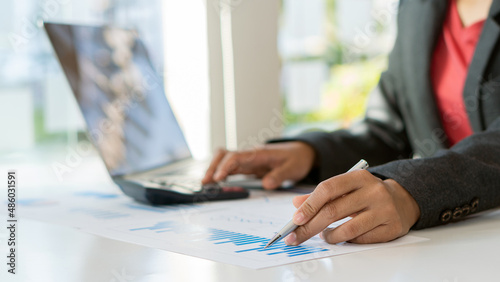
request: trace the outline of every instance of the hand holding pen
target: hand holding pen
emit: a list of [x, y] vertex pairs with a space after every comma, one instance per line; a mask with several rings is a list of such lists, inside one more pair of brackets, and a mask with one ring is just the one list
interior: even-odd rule
[[[348, 172], [328, 179], [320, 183], [311, 194], [294, 197], [293, 203], [298, 208], [290, 222], [270, 242], [268, 246], [286, 236], [288, 231], [295, 229], [285, 239], [285, 243], [289, 245], [298, 245], [321, 232], [320, 236], [327, 242], [333, 244], [347, 241], [355, 243], [373, 243], [390, 241], [406, 234], [420, 216], [419, 207], [411, 195], [400, 185], [392, 179], [382, 180], [376, 177], [366, 170], [360, 170], [355, 167]], [[349, 216], [354, 218], [336, 228], [326, 228], [332, 223]]]

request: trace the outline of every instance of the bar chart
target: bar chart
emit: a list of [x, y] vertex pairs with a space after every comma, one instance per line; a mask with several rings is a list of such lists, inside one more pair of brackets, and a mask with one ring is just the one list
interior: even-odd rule
[[[235, 247], [234, 253], [239, 254], [249, 252], [258, 252], [270, 256], [282, 254], [288, 257], [292, 257], [328, 251], [330, 249], [308, 246], [288, 246], [282, 241], [278, 242], [267, 249], [263, 249], [270, 238], [249, 234], [230, 231], [214, 228], [199, 226], [187, 225], [180, 222], [170, 221], [161, 221], [153, 225], [144, 227], [128, 229], [131, 231], [148, 230], [157, 233], [174, 232], [189, 240], [189, 237], [194, 237], [190, 240], [195, 242], [205, 241], [210, 242], [214, 245], [218, 245], [229, 244]], [[200, 239], [201, 234], [205, 235]]]
[[288, 246], [282, 241], [278, 242], [272, 246], [266, 249], [263, 249], [269, 240], [269, 238], [234, 232], [215, 229], [213, 229], [210, 237], [208, 240], [217, 245], [231, 243], [237, 246], [258, 245], [257, 247], [249, 248], [236, 251], [234, 253], [241, 253], [254, 251], [261, 252], [267, 255], [273, 255], [284, 254], [289, 257], [293, 257], [303, 255], [327, 251], [330, 249], [305, 246]]
[[111, 193], [105, 193], [97, 191], [81, 191], [83, 192], [79, 192], [75, 193], [75, 195], [81, 197], [85, 197], [99, 199], [115, 199], [120, 197], [120, 195], [119, 194]]
[[[316, 235], [298, 246], [287, 246], [282, 240], [264, 250], [267, 241], [288, 221], [295, 209], [291, 203], [295, 193], [268, 193], [264, 191], [253, 191], [253, 196], [245, 201], [231, 201], [191, 205], [149, 206], [133, 201], [126, 197], [112, 192], [97, 191], [84, 191], [54, 198], [20, 198], [20, 216], [70, 226], [86, 232], [120, 241], [156, 248], [168, 251], [248, 268], [257, 269], [322, 258], [383, 247], [419, 242], [426, 239], [412, 236], [407, 236], [391, 242], [382, 244], [364, 245], [349, 244], [329, 245]], [[349, 219], [344, 219], [329, 226], [336, 227]]]

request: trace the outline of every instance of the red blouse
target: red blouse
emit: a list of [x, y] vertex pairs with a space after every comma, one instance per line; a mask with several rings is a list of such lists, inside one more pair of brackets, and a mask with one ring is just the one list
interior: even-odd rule
[[456, 1], [450, 0], [447, 15], [443, 26], [443, 30], [435, 49], [433, 55], [431, 67], [431, 76], [432, 84], [442, 124], [452, 146], [464, 138], [472, 134], [472, 129], [466, 111], [463, 96], [463, 90], [469, 65], [472, 59], [476, 45], [482, 30], [484, 24], [484, 20], [475, 23], [467, 27], [463, 27], [458, 11]]

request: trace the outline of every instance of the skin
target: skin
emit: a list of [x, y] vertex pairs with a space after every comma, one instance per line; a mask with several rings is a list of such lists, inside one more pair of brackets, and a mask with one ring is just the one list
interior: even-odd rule
[[458, 12], [462, 21], [463, 27], [467, 27], [477, 22], [486, 18], [488, 14], [490, 6], [491, 6], [492, 0], [457, 0], [457, 4]]
[[263, 187], [266, 189], [274, 189], [279, 187], [283, 181], [288, 180], [298, 181], [304, 178], [312, 168], [315, 157], [315, 153], [312, 147], [301, 142], [283, 142], [285, 143], [269, 144], [251, 150], [232, 152], [222, 149], [218, 150], [210, 165], [202, 182], [204, 184], [221, 181], [225, 179], [228, 175], [237, 174], [254, 174], [262, 178]]
[[[332, 177], [320, 183], [311, 194], [298, 196], [293, 199], [293, 203], [297, 210], [294, 214], [293, 220], [299, 227], [285, 238], [285, 242], [289, 245], [298, 245], [312, 237], [318, 234], [327, 242], [332, 244], [346, 241], [356, 243], [376, 243], [390, 241], [405, 235], [420, 217], [420, 210], [418, 205], [411, 195], [399, 184], [392, 179], [382, 180], [365, 170], [358, 170]], [[255, 174], [263, 179], [263, 188], [268, 189], [276, 189], [284, 180], [291, 180], [298, 181], [304, 178], [318, 162], [318, 157], [312, 147], [303, 142], [286, 142], [274, 144], [267, 144], [253, 150], [233, 152], [221, 149], [217, 152], [202, 182], [203, 184], [224, 180], [228, 175], [237, 174]], [[492, 0], [457, 0], [457, 5], [460, 17], [465, 27], [485, 18], [488, 13]], [[330, 224], [351, 215], [351, 220], [334, 229], [327, 228]]]
[[[413, 224], [418, 220], [420, 213], [418, 205], [408, 192], [395, 181], [390, 179], [383, 181], [365, 170], [359, 170], [333, 177], [320, 183], [312, 194], [295, 197], [293, 203], [298, 208], [294, 215], [293, 220], [295, 224], [300, 225], [297, 229], [285, 238], [285, 242], [289, 245], [297, 245], [307, 240], [318, 233], [327, 242], [333, 244], [346, 241], [357, 243], [370, 243], [387, 242], [407, 234]], [[330, 224], [348, 216], [354, 217], [353, 219], [335, 229], [326, 228]]]

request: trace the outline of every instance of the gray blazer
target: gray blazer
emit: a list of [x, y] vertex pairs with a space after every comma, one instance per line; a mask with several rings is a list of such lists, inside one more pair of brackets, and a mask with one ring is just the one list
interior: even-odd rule
[[421, 211], [420, 219], [412, 228], [417, 229], [443, 224], [460, 219], [470, 214], [500, 206], [500, 4], [500, 0], [494, 0], [470, 65], [463, 93], [468, 114], [474, 134], [450, 148], [439, 117], [430, 78], [430, 63], [436, 42], [441, 33], [448, 1], [442, 0], [401, 0], [398, 18], [398, 35], [389, 59], [388, 69], [382, 74], [378, 85], [370, 95], [365, 116], [361, 122], [349, 128], [332, 132], [312, 132], [301, 135], [293, 139], [305, 142], [313, 146], [319, 158], [319, 166], [312, 170], [309, 176], [319, 181], [344, 172], [361, 158], [366, 159], [372, 167], [370, 171], [383, 179], [392, 178], [403, 186], [416, 199]]

